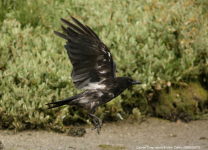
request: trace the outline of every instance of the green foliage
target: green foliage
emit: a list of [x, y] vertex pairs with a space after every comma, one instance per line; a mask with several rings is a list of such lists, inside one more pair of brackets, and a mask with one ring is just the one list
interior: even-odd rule
[[[53, 30], [61, 31], [59, 18], [64, 18], [70, 21], [70, 14], [89, 26], [95, 31], [110, 50], [117, 65], [117, 76], [130, 76], [143, 82], [142, 86], [135, 86], [126, 91], [120, 96], [113, 101], [99, 108], [96, 115], [107, 120], [111, 120], [118, 119], [117, 114], [127, 115], [132, 113], [138, 115], [140, 110], [143, 115], [148, 111], [148, 103], [151, 107], [156, 101], [162, 100], [157, 97], [159, 92], [169, 89], [169, 85], [177, 87], [183, 84], [196, 80], [200, 81], [203, 86], [208, 88], [208, 22], [207, 18], [208, 6], [207, 2], [202, 0], [185, 0], [177, 1], [171, 0], [127, 1], [117, 1], [75, 0], [49, 1], [39, 0], [35, 1], [23, 0], [4, 0], [0, 2], [0, 18], [1, 22], [0, 27], [0, 114], [0, 128], [15, 128], [20, 130], [27, 128], [48, 127], [60, 132], [64, 132], [64, 124], [69, 124], [76, 121], [89, 122], [86, 111], [72, 107], [65, 106], [51, 110], [47, 110], [45, 104], [53, 101], [57, 101], [71, 96], [80, 92], [75, 89], [70, 77], [72, 67], [63, 46], [65, 41], [53, 35]], [[165, 109], [170, 110], [172, 106], [165, 106]]]
[[[171, 86], [168, 93], [164, 91], [159, 94], [159, 99], [161, 100], [154, 103], [154, 107], [156, 114], [157, 115], [166, 119], [170, 120], [175, 121], [179, 119], [183, 121], [188, 122], [194, 119], [198, 119], [203, 118], [199, 116], [204, 113], [204, 108], [205, 104], [207, 101], [208, 94], [206, 90], [202, 88], [200, 84], [191, 82], [189, 85], [183, 85], [179, 88], [172, 88]], [[149, 112], [153, 111], [151, 107]]]

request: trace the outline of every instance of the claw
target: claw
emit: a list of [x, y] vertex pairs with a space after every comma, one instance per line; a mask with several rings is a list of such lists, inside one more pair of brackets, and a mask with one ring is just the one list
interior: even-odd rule
[[[93, 130], [97, 128], [97, 133], [100, 134], [101, 126], [102, 128], [102, 121], [96, 116], [92, 114], [90, 114], [90, 116], [92, 120], [95, 125], [95, 127], [91, 129]], [[94, 118], [98, 120], [98, 122], [95, 121]]]

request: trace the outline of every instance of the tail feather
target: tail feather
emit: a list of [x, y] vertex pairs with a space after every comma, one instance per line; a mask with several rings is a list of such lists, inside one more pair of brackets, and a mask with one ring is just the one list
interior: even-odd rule
[[[79, 97], [80, 96], [77, 95], [73, 96], [69, 98], [63, 100], [50, 103], [45, 104], [48, 105], [48, 109], [50, 109], [62, 106], [67, 104], [71, 101]], [[52, 106], [49, 105], [54, 105]]]

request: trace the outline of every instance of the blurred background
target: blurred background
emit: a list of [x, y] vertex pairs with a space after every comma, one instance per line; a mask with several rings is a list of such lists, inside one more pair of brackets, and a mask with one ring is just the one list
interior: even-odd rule
[[133, 78], [142, 82], [144, 84], [138, 86], [134, 86], [123, 92], [123, 94], [112, 101], [104, 105], [97, 110], [96, 115], [105, 122], [117, 121], [123, 119], [134, 122], [144, 120], [146, 116], [152, 116], [175, 121], [187, 122], [198, 119], [205, 119], [208, 115], [208, 13], [208, 2], [204, 0], [149, 0], [145, 1], [141, 0], [99, 0], [56, 0], [52, 1], [48, 0], [0, 0], [0, 129], [13, 129], [20, 130], [38, 128], [49, 129], [60, 132], [65, 132], [65, 126], [77, 123], [90, 124], [88, 113], [84, 110], [69, 106], [65, 106], [49, 110], [45, 104], [67, 98], [81, 92], [75, 89], [70, 76], [72, 67], [65, 49], [64, 48], [65, 40], [58, 37], [53, 33], [54, 30], [61, 31], [61, 18], [71, 21], [70, 16], [74, 17], [94, 30], [110, 50], [117, 65], [117, 77], [122, 76], [128, 76]]

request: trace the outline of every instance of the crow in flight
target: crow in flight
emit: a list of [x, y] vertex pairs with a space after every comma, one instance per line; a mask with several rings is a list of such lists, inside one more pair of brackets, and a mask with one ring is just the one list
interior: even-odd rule
[[122, 93], [126, 89], [131, 86], [137, 84], [142, 84], [141, 82], [132, 79], [128, 77], [116, 77], [116, 65], [109, 50], [93, 30], [87, 26], [82, 24], [77, 20], [71, 16], [71, 19], [77, 24], [75, 25], [63, 19], [60, 20], [69, 27], [66, 28], [61, 26], [66, 35], [56, 31], [53, 32], [67, 41], [65, 47], [70, 60], [73, 66], [73, 69], [71, 74], [72, 80], [75, 85], [76, 89], [86, 89], [85, 91], [77, 95], [68, 98], [64, 100], [59, 101], [46, 104], [49, 105], [49, 109], [57, 107], [64, 105], [75, 105], [88, 111], [91, 119], [95, 126], [92, 130], [96, 128], [99, 135], [102, 125], [101, 119], [94, 115], [94, 114], [98, 107], [110, 101]]

